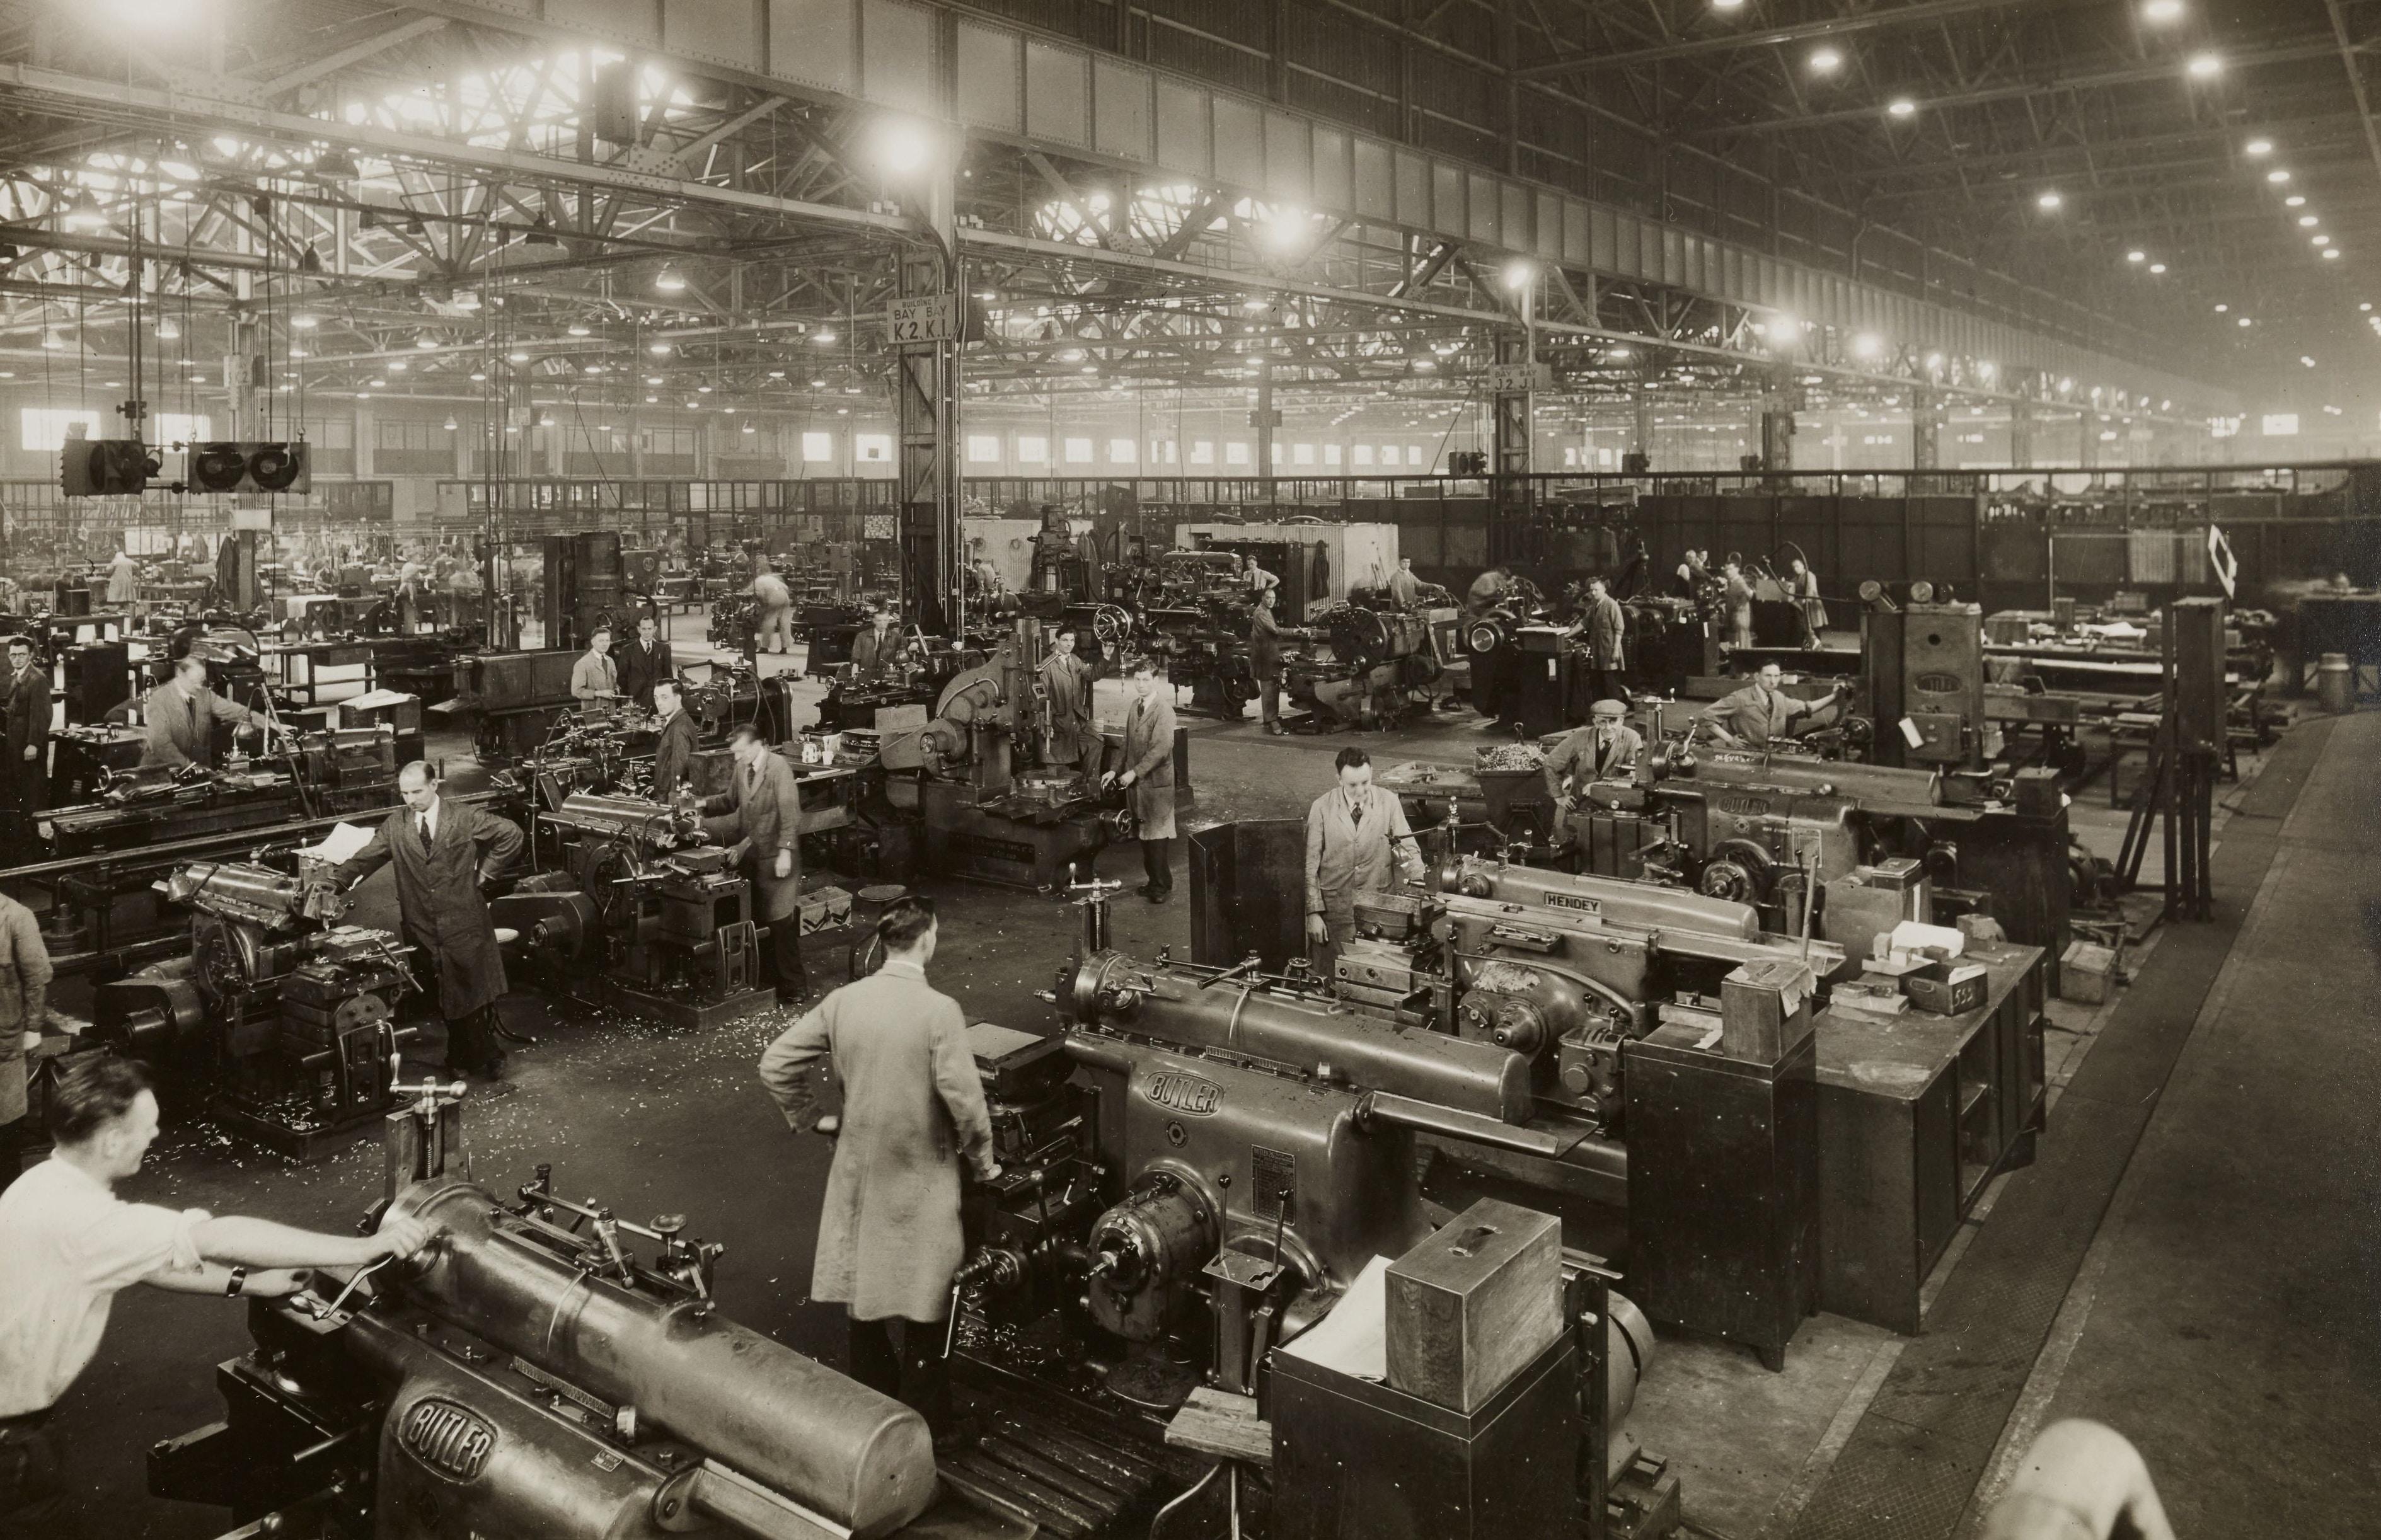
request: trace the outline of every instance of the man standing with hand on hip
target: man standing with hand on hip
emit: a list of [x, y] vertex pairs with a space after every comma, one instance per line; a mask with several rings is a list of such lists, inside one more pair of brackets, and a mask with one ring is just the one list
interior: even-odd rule
[[435, 1008], [447, 1027], [446, 1072], [468, 1071], [492, 1081], [500, 1077], [504, 1062], [494, 1009], [507, 987], [503, 961], [484, 891], [509, 871], [525, 843], [519, 827], [475, 805], [444, 799], [440, 781], [426, 762], [416, 760], [399, 771], [398, 788], [405, 806], [388, 815], [365, 849], [332, 871], [331, 881], [341, 888], [353, 888], [384, 865], [393, 863], [404, 939], [429, 959]]
[[847, 1306], [851, 1377], [919, 1411], [939, 1440], [952, 1432], [948, 1375], [942, 1351], [956, 1277], [966, 1253], [960, 1217], [961, 1158], [983, 1182], [997, 1179], [989, 1114], [959, 1004], [926, 983], [938, 935], [932, 899], [912, 896], [888, 905], [876, 928], [885, 959], [879, 972], [834, 990], [763, 1051], [760, 1078], [795, 1131], [803, 1131], [815, 1098], [807, 1066], [825, 1057], [842, 1093], [842, 1113], [810, 1125], [836, 1138], [817, 1236], [812, 1298]]

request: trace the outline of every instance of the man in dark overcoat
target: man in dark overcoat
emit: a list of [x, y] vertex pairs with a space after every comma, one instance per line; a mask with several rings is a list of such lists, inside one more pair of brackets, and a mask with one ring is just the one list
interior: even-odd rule
[[332, 872], [332, 882], [350, 889], [382, 867], [393, 863], [404, 940], [419, 949], [440, 1016], [448, 1027], [446, 1072], [464, 1071], [493, 1080], [500, 1076], [504, 1061], [494, 1007], [507, 990], [505, 968], [483, 890], [505, 875], [521, 852], [524, 838], [519, 826], [478, 806], [445, 799], [439, 779], [425, 761], [415, 761], [399, 771], [398, 788], [405, 805], [388, 815], [367, 846]]
[[770, 935], [769, 953], [780, 1004], [799, 1004], [807, 985], [800, 944], [800, 804], [798, 780], [788, 759], [775, 752], [757, 726], [744, 723], [731, 732], [729, 747], [733, 762], [727, 793], [706, 800], [702, 805], [704, 833], [714, 840], [740, 843], [739, 865], [751, 884], [756, 921], [767, 926]]

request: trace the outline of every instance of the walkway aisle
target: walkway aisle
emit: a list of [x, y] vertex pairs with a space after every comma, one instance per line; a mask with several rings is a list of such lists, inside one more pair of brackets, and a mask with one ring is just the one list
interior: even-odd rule
[[2339, 720], [2295, 806], [2281, 824], [2274, 861], [2228, 968], [2218, 980], [2044, 1353], [1990, 1484], [1993, 1490], [2033, 1428], [2062, 1416], [2091, 1416], [2121, 1429], [2142, 1448], [2180, 1535], [2369, 1535], [2381, 1502], [2381, 714]]

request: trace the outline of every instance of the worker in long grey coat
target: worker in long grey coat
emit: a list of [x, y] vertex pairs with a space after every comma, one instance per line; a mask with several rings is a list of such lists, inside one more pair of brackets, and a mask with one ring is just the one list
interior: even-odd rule
[[446, 1073], [458, 1069], [496, 1079], [505, 1063], [493, 1010], [507, 986], [503, 959], [482, 890], [507, 873], [524, 847], [519, 826], [478, 806], [443, 798], [440, 780], [426, 762], [414, 761], [399, 771], [398, 787], [405, 806], [390, 813], [366, 847], [333, 871], [331, 881], [351, 889], [383, 866], [393, 863], [404, 940], [419, 949], [433, 981], [436, 1009], [448, 1029]]
[[1353, 746], [1340, 750], [1334, 762], [1339, 783], [1312, 802], [1307, 818], [1304, 871], [1306, 929], [1312, 964], [1322, 977], [1329, 978], [1339, 948], [1354, 938], [1354, 903], [1362, 893], [1389, 890], [1397, 874], [1419, 882], [1425, 872], [1399, 797], [1374, 785], [1369, 754]]
[[1126, 718], [1119, 766], [1104, 779], [1127, 790], [1137, 825], [1147, 882], [1139, 891], [1153, 905], [1169, 901], [1172, 890], [1171, 845], [1176, 834], [1173, 757], [1177, 724], [1170, 684], [1156, 668], [1154, 659], [1144, 654], [1131, 663], [1127, 675], [1134, 698]]
[[[886, 959], [879, 972], [832, 991], [763, 1052], [759, 1075], [793, 1129], [804, 1132], [814, 1101], [808, 1066], [824, 1056], [841, 1090], [841, 1113], [814, 1125], [836, 1138], [817, 1236], [811, 1297], [847, 1307], [853, 1378], [914, 1407], [940, 1435], [949, 1424], [948, 1381], [941, 1351], [956, 1275], [965, 1256], [960, 1211], [960, 1157], [986, 1182], [999, 1176], [983, 1087], [965, 1040], [965, 1017], [957, 1002], [928, 985], [924, 972], [936, 947], [933, 900], [919, 896], [888, 905], [876, 928]], [[897, 1351], [889, 1326], [903, 1322]]]
[[1097, 772], [1104, 748], [1093, 715], [1093, 678], [1091, 668], [1076, 654], [1077, 634], [1071, 628], [1059, 630], [1052, 649], [1037, 672], [1046, 703], [1049, 726], [1048, 762], [1053, 768], [1072, 768], [1086, 776]]
[[738, 862], [751, 884], [757, 921], [769, 928], [772, 970], [780, 1005], [798, 1004], [806, 988], [806, 974], [800, 947], [800, 798], [798, 781], [789, 763], [768, 744], [758, 727], [745, 723], [731, 731], [729, 748], [733, 762], [727, 792], [706, 800], [702, 805], [704, 833], [711, 838], [743, 846]]
[[1607, 580], [1599, 574], [1587, 580], [1587, 598], [1582, 617], [1581, 636], [1588, 649], [1593, 699], [1601, 700], [1619, 695], [1623, 690], [1625, 615], [1619, 602], [1609, 593]]

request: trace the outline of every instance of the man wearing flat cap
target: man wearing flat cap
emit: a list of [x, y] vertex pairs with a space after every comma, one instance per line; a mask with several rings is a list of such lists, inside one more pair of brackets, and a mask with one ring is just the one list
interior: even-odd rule
[[1593, 703], [1589, 724], [1568, 734], [1546, 757], [1543, 766], [1547, 788], [1559, 814], [1568, 814], [1584, 788], [1593, 782], [1627, 779], [1643, 749], [1642, 736], [1625, 725], [1626, 706], [1619, 700], [1606, 699]]

